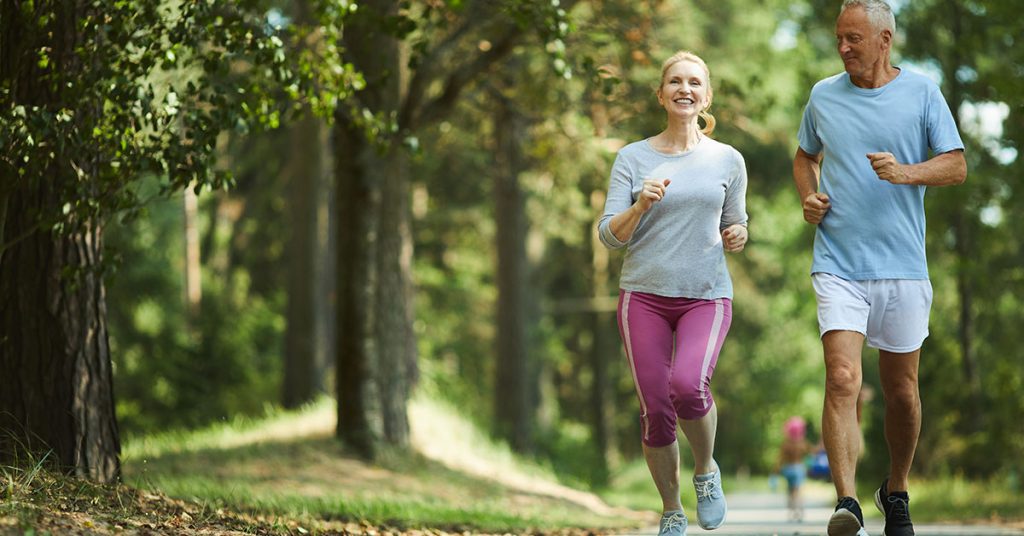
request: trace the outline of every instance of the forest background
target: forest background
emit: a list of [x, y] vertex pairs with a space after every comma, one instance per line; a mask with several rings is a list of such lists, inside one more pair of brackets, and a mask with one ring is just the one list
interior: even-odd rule
[[[160, 156], [117, 172], [108, 159], [77, 172], [78, 184], [103, 184], [113, 169], [118, 196], [83, 187], [47, 190], [54, 213], [18, 201], [34, 184], [28, 157], [52, 166], [111, 132], [81, 127], [88, 110], [61, 118], [69, 102], [45, 91], [31, 107], [12, 89], [24, 71], [4, 72], [3, 296], [16, 295], [34, 266], [18, 250], [38, 228], [18, 229], [17, 220], [102, 222], [101, 265], [105, 310], [92, 319], [109, 331], [109, 347], [97, 353], [110, 364], [117, 436], [131, 437], [266, 413], [270, 407], [297, 407], [327, 393], [338, 399], [338, 437], [354, 451], [371, 458], [384, 446], [408, 443], [406, 404], [416, 391], [447, 401], [522, 454], [535, 458], [575, 485], [601, 489], [617, 467], [640, 456], [636, 399], [614, 321], [621, 254], [603, 249], [594, 233], [615, 152], [624, 144], [660, 132], [665, 118], [653, 94], [662, 60], [681, 48], [699, 53], [711, 67], [717, 139], [736, 147], [747, 159], [751, 240], [742, 254], [728, 256], [736, 288], [733, 323], [713, 382], [720, 414], [717, 459], [731, 471], [766, 474], [772, 467], [782, 421], [795, 414], [817, 424], [823, 393], [823, 368], [808, 270], [814, 229], [803, 222], [789, 173], [800, 117], [812, 83], [841, 70], [832, 30], [840, 2], [819, 0], [530, 1], [324, 2], [244, 2], [192, 12], [171, 1], [125, 19], [114, 9], [107, 37], [128, 55], [141, 17], [193, 16], [200, 37], [169, 32], [152, 42], [161, 56], [148, 70], [112, 60], [93, 80], [145, 80], [153, 110], [196, 144], [162, 141]], [[924, 423], [915, 468], [918, 475], [1005, 479], [1014, 487], [1024, 468], [1024, 365], [1016, 335], [1024, 320], [1024, 255], [1019, 242], [1024, 195], [1018, 149], [1024, 134], [1024, 26], [1015, 0], [914, 0], [896, 3], [898, 30], [893, 64], [927, 74], [941, 85], [967, 145], [968, 179], [964, 185], [927, 193], [928, 251], [935, 300], [921, 368]], [[8, 403], [24, 368], [10, 342], [32, 339], [21, 302], [4, 300], [4, 386]], [[887, 466], [880, 395], [865, 403], [866, 470], [881, 475]], [[18, 9], [3, 4], [4, 58], [16, 57], [18, 49]], [[33, 127], [75, 124], [75, 143], [47, 146]], [[108, 94], [95, 117], [146, 113]], [[58, 81], [56, 54], [24, 45], [39, 56], [33, 68]], [[865, 350], [865, 384], [879, 390], [876, 353]], [[42, 2], [22, 4], [21, 11], [47, 9], [60, 21], [60, 9]], [[109, 481], [117, 469], [78, 468], [83, 473]], [[51, 232], [77, 233], [70, 223]], [[135, 3], [116, 2], [127, 13]]]

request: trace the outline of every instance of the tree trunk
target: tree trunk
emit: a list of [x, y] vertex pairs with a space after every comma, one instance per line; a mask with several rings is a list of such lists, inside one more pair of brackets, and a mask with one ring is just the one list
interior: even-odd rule
[[495, 119], [496, 159], [494, 188], [497, 237], [497, 335], [495, 340], [497, 357], [495, 384], [495, 425], [498, 435], [507, 440], [512, 448], [519, 452], [530, 452], [533, 447], [534, 409], [531, 381], [531, 359], [527, 321], [528, 267], [526, 249], [527, 221], [525, 211], [525, 193], [520, 186], [519, 177], [526, 167], [523, 145], [527, 134], [527, 119], [516, 108], [514, 103], [495, 92], [497, 105]]
[[379, 272], [378, 276], [376, 338], [380, 351], [379, 380], [384, 437], [389, 445], [406, 446], [409, 441], [409, 428], [407, 406], [413, 385], [418, 375], [413, 319], [411, 274], [413, 250], [410, 223], [408, 167], [403, 148], [394, 143], [386, 162], [378, 168], [382, 174], [379, 178], [387, 195], [387, 202], [381, 203], [379, 220], [380, 240], [377, 251]]
[[[16, 170], [0, 166], [0, 182], [3, 186], [5, 210], [0, 243], [0, 357], [0, 465], [23, 463], [27, 452], [35, 458], [46, 456], [48, 463], [66, 472], [104, 482], [119, 479], [119, 434], [115, 418], [102, 271], [102, 228], [96, 221], [76, 221], [73, 213], [62, 220], [60, 227], [44, 224], [62, 212], [61, 186], [80, 178], [70, 174], [71, 167], [58, 156], [56, 164], [41, 177], [19, 177]], [[43, 33], [37, 30], [15, 3], [0, 3], [0, 79], [11, 82], [14, 103], [59, 108], [61, 103], [60, 87], [50, 85], [35, 61], [28, 61], [41, 46], [47, 46], [53, 69], [72, 72], [82, 67], [74, 52], [78, 38], [76, 27], [78, 4], [66, 3]], [[89, 164], [82, 162], [85, 180], [92, 180]]]
[[375, 328], [376, 315], [377, 229], [381, 193], [379, 183], [375, 183], [366, 169], [365, 157], [373, 151], [360, 128], [339, 117], [335, 126], [336, 180], [336, 194], [338, 211], [337, 284], [338, 289], [336, 379], [338, 411], [337, 434], [340, 439], [365, 457], [372, 458], [382, 435], [378, 415], [375, 366], [378, 362]]
[[[593, 381], [591, 396], [593, 434], [601, 465], [595, 473], [596, 484], [607, 484], [609, 476], [609, 462], [613, 453], [613, 439], [612, 428], [613, 418], [612, 389], [608, 366], [610, 349], [617, 349], [617, 341], [609, 336], [614, 333], [615, 318], [612, 313], [598, 310], [589, 314], [592, 335], [591, 354], [591, 365], [593, 369]], [[609, 252], [600, 242], [595, 221], [590, 232], [591, 240], [593, 295], [596, 299], [607, 298], [609, 290]], [[591, 193], [591, 208], [593, 213], [598, 213], [604, 206], [605, 196], [603, 191], [596, 190]]]
[[35, 216], [50, 200], [51, 191], [40, 183], [30, 187], [16, 189], [9, 202], [3, 242], [27, 232], [27, 237], [14, 243], [4, 252], [0, 265], [0, 375], [3, 379], [0, 400], [0, 463], [9, 464], [25, 460], [19, 457], [30, 452], [35, 458], [51, 450], [49, 462], [64, 471], [103, 482], [119, 479], [119, 434], [115, 419], [105, 305], [105, 293], [101, 275], [102, 228], [87, 222], [79, 231], [64, 235], [47, 230], [30, 230], [36, 225]]
[[314, 260], [316, 241], [316, 188], [322, 169], [320, 147], [320, 121], [307, 112], [306, 116], [291, 128], [290, 161], [286, 172], [288, 184], [289, 239], [286, 246], [288, 262], [287, 322], [285, 339], [283, 391], [282, 404], [287, 408], [294, 408], [312, 400], [316, 394], [315, 383], [315, 335], [314, 298], [315, 277]]
[[[962, 202], [957, 202], [952, 226], [955, 239], [955, 248], [957, 259], [957, 288], [960, 304], [960, 312], [958, 337], [961, 353], [963, 375], [968, 397], [970, 419], [966, 420], [971, 431], [981, 430], [986, 420], [976, 354], [974, 347], [973, 302], [974, 296], [971, 267], [974, 262], [972, 238], [975, 232], [972, 216], [968, 214]], [[947, 82], [948, 102], [958, 129], [960, 127], [958, 114], [964, 100], [964, 91], [963, 84], [957, 76], [958, 69], [965, 64], [961, 55], [961, 44], [963, 33], [961, 9], [957, 1], [950, 0], [946, 3], [950, 10], [952, 42], [949, 51], [950, 57], [944, 64], [944, 77]], [[959, 198], [963, 197], [963, 192], [954, 194]]]
[[199, 331], [196, 322], [198, 322], [202, 296], [200, 242], [198, 226], [198, 201], [197, 197], [191, 185], [183, 190], [183, 213], [185, 240], [185, 291], [186, 309], [188, 316], [188, 327], [194, 331]]
[[333, 378], [329, 378], [329, 372], [333, 369], [336, 352], [336, 252], [336, 209], [332, 174], [333, 164], [329, 142], [329, 129], [321, 122], [319, 141], [322, 168], [315, 185], [316, 190], [314, 211], [316, 211], [314, 257], [314, 337], [316, 342], [314, 348], [314, 389], [321, 393], [335, 392]]
[[[360, 118], [352, 117], [343, 109], [336, 117], [335, 141], [338, 217], [338, 353], [337, 357], [338, 437], [364, 455], [372, 458], [381, 442], [401, 448], [408, 445], [409, 427], [406, 409], [410, 387], [416, 376], [415, 347], [411, 322], [411, 262], [412, 252], [408, 206], [409, 186], [403, 148], [392, 136], [370, 141]], [[364, 3], [347, 24], [345, 34], [346, 59], [366, 76], [366, 88], [358, 94], [361, 104], [381, 117], [392, 117], [400, 107], [404, 80], [404, 62], [399, 43], [386, 29], [387, 19], [398, 11], [398, 2], [380, 0]]]

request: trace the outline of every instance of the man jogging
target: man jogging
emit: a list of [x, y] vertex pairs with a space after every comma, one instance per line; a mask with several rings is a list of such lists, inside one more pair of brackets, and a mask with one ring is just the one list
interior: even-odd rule
[[896, 25], [890, 6], [881, 0], [844, 0], [836, 26], [837, 47], [845, 71], [815, 84], [802, 119], [793, 170], [805, 221], [817, 225], [811, 278], [818, 300], [818, 317], [826, 367], [826, 390], [822, 421], [822, 432], [839, 501], [828, 525], [828, 536], [866, 535], [855, 485], [855, 471], [861, 442], [855, 408], [862, 381], [861, 353], [864, 342], [879, 350], [879, 367], [885, 403], [885, 432], [890, 458], [890, 473], [875, 493], [875, 502], [885, 516], [885, 536], [914, 535], [909, 509], [908, 478], [920, 431], [921, 417], [918, 377], [921, 344], [927, 336], [932, 294], [925, 253], [925, 187], [961, 184], [967, 176], [963, 145], [951, 113], [936, 84], [925, 77], [894, 66], [889, 61]]

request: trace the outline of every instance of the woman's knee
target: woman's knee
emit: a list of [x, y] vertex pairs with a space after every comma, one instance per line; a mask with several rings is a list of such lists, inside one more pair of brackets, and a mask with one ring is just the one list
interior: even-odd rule
[[713, 403], [713, 399], [710, 390], [704, 390], [699, 389], [690, 389], [677, 393], [673, 401], [677, 415], [680, 419], [687, 420], [696, 420], [704, 417], [711, 409]]
[[676, 440], [676, 423], [677, 417], [676, 413], [670, 405], [664, 407], [650, 408], [646, 415], [642, 416], [642, 422], [643, 442], [646, 446], [655, 448], [662, 447], [669, 445]]

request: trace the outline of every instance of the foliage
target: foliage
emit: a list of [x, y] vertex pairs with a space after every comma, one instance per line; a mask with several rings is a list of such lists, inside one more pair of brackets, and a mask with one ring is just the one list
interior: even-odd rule
[[[167, 3], [124, 0], [116, 2], [83, 2], [78, 12], [59, 2], [26, 2], [19, 11], [5, 11], [10, 27], [19, 26], [24, 45], [16, 49], [15, 66], [34, 63], [39, 72], [37, 91], [27, 97], [17, 78], [0, 81], [0, 153], [17, 184], [46, 180], [52, 170], [78, 179], [58, 181], [55, 208], [38, 216], [42, 227], [48, 227], [67, 220], [86, 221], [137, 208], [140, 199], [134, 182], [144, 173], [159, 177], [168, 191], [194, 184], [222, 187], [230, 183], [228, 173], [213, 170], [218, 135], [225, 129], [273, 128], [279, 124], [282, 106], [297, 77], [286, 60], [282, 38], [267, 24], [258, 2], [193, 2]], [[55, 39], [72, 39], [78, 43], [73, 58], [51, 57]]]
[[[205, 268], [204, 303], [197, 318], [189, 320], [182, 298], [183, 264], [182, 210], [180, 197], [151, 202], [144, 209], [146, 216], [108, 230], [109, 247], [122, 257], [109, 284], [109, 300], [118, 305], [109, 312], [118, 419], [122, 428], [128, 435], [184, 427], [195, 427], [214, 420], [261, 413], [268, 402], [276, 399], [281, 375], [281, 341], [284, 327], [282, 290], [265, 295], [251, 290], [254, 265], [236, 265], [221, 275], [212, 267]], [[206, 221], [206, 235], [218, 233], [216, 221]], [[150, 181], [148, 189], [156, 189], [156, 181]]]
[[[199, 2], [86, 2], [75, 12], [69, 3], [25, 2], [19, 11], [3, 13], [33, 56], [14, 57], [15, 65], [34, 62], [40, 73], [38, 92], [28, 95], [15, 77], [0, 84], [0, 164], [13, 182], [4, 181], [2, 210], [8, 191], [40, 181], [50, 181], [58, 190], [35, 217], [40, 227], [69, 230], [78, 221], [111, 222], [107, 244], [111, 344], [115, 361], [118, 411], [123, 429], [131, 433], [165, 427], [193, 426], [237, 413], [255, 413], [277, 396], [284, 296], [263, 254], [279, 258], [282, 240], [253, 219], [281, 219], [271, 203], [260, 204], [283, 187], [266, 174], [246, 172], [262, 165], [262, 172], [271, 169], [273, 153], [256, 143], [242, 145], [252, 165], [215, 166], [228, 131], [243, 139], [267, 140], [257, 133], [277, 128], [287, 113], [302, 102], [299, 94], [331, 93], [327, 101], [313, 99], [313, 105], [325, 114], [345, 100], [359, 78], [336, 57], [334, 63], [310, 56], [320, 50], [305, 48], [292, 55], [297, 40], [308, 37], [309, 28], [282, 25], [281, 13], [268, 1]], [[180, 207], [154, 200], [190, 186], [197, 190], [235, 186], [242, 193], [271, 184], [266, 197], [249, 196], [249, 207], [271, 205], [271, 210], [246, 213], [238, 229], [229, 229], [228, 245], [214, 238], [223, 235], [218, 206], [207, 197], [203, 205], [210, 208], [204, 256], [211, 255], [215, 261], [205, 273], [206, 302], [199, 319], [187, 321], [182, 300]], [[75, 58], [52, 57], [52, 38], [78, 38]], [[74, 179], [53, 181], [51, 168]], [[337, 33], [344, 17], [337, 17], [329, 28]], [[246, 248], [247, 239], [268, 247]]]

